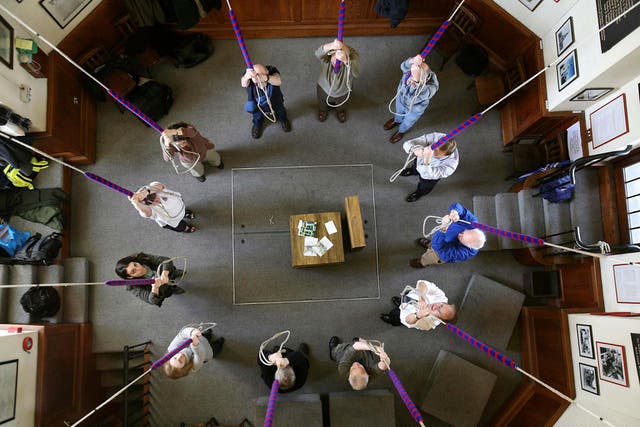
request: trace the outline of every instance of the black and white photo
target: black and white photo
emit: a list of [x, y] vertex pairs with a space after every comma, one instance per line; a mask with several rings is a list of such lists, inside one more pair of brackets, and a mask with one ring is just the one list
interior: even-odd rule
[[65, 28], [92, 0], [40, 0], [40, 4], [61, 28]]
[[574, 43], [574, 39], [573, 24], [572, 17], [569, 17], [565, 22], [555, 34], [557, 52], [558, 57], [570, 46]]
[[16, 411], [18, 377], [18, 359], [0, 362], [0, 424], [3, 424], [15, 419]]
[[543, 1], [541, 0], [519, 0], [520, 2], [521, 3], [531, 11], [532, 11]]
[[628, 379], [625, 350], [623, 346], [615, 344], [596, 341], [596, 351], [598, 358], [598, 362], [601, 380], [609, 382], [626, 387], [629, 387]]
[[7, 21], [0, 16], [0, 62], [1, 62], [11, 69], [13, 68], [13, 28], [9, 25]]
[[593, 347], [592, 330], [590, 325], [578, 324], [576, 325], [577, 331], [578, 344], [579, 356], [588, 358], [595, 359], [594, 351]]
[[561, 62], [556, 65], [556, 70], [558, 82], [558, 90], [561, 91], [562, 90], [578, 77], [579, 73], [578, 72], [577, 51], [574, 49], [571, 53], [564, 58]]
[[597, 375], [597, 367], [579, 363], [579, 367], [581, 386], [582, 390], [598, 395], [599, 395], [599, 385]]
[[574, 101], [593, 101], [597, 100], [601, 98], [605, 95], [613, 90], [613, 88], [587, 88], [569, 100]]

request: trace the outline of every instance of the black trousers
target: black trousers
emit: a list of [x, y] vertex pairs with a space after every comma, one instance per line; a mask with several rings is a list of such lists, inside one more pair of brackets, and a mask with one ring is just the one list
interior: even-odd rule
[[417, 192], [419, 196], [423, 196], [429, 194], [433, 189], [439, 180], [440, 179], [431, 180], [427, 179], [423, 179], [419, 174], [416, 167], [417, 165], [417, 159], [413, 161], [410, 170], [412, 175], [416, 175], [419, 177], [419, 181], [416, 192]]
[[394, 326], [401, 326], [402, 324], [400, 320], [400, 309], [397, 307], [393, 309], [388, 313], [390, 323]]

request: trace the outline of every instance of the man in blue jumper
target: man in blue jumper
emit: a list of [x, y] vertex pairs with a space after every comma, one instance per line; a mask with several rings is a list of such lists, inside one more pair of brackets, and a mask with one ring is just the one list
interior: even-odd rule
[[268, 65], [266, 67], [260, 64], [255, 64], [252, 69], [247, 69], [241, 80], [241, 86], [246, 89], [248, 97], [245, 110], [252, 115], [253, 124], [251, 133], [253, 138], [260, 138], [264, 119], [264, 114], [271, 116], [272, 110], [276, 120], [280, 122], [282, 127], [285, 132], [291, 131], [291, 125], [287, 117], [287, 113], [284, 104], [284, 98], [280, 88], [281, 84], [281, 78], [279, 72], [276, 67]]
[[449, 207], [450, 213], [443, 218], [443, 224], [448, 224], [448, 226], [436, 232], [431, 239], [422, 238], [418, 239], [418, 243], [427, 250], [420, 258], [410, 260], [410, 265], [415, 268], [423, 268], [430, 265], [445, 263], [454, 263], [464, 261], [475, 256], [484, 245], [486, 237], [482, 231], [472, 227], [469, 223], [478, 220], [474, 215], [459, 203], [454, 203]]

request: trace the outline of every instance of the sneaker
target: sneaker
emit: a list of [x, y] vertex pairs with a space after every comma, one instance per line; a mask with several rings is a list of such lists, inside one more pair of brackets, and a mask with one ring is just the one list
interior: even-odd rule
[[213, 357], [214, 357], [218, 356], [221, 352], [223, 347], [224, 342], [224, 338], [220, 337], [213, 341], [211, 345], [212, 347], [213, 353]]
[[308, 357], [309, 355], [309, 348], [308, 344], [304, 343], [301, 343], [298, 348], [298, 351]]
[[206, 176], [203, 175], [195, 177], [199, 182], [205, 182], [206, 180]]
[[261, 128], [254, 126], [253, 125], [251, 132], [252, 137], [255, 139], [261, 138], [260, 137], [262, 132]]
[[331, 360], [336, 361], [333, 357], [332, 354], [334, 348], [340, 343], [340, 339], [336, 336], [332, 336], [329, 341], [329, 355]]
[[290, 132], [291, 130], [291, 125], [289, 121], [290, 120], [285, 120], [281, 122], [282, 130], [283, 128], [284, 132]]
[[216, 167], [219, 169], [224, 169], [224, 162], [221, 160], [219, 165]]

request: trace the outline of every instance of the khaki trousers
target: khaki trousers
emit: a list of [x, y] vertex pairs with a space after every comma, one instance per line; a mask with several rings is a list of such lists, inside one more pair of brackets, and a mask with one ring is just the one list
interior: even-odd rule
[[422, 255], [420, 259], [420, 263], [424, 266], [432, 265], [436, 264], [440, 264], [445, 263], [439, 257], [435, 251], [430, 247], [429, 247], [423, 255]]
[[[205, 159], [201, 158], [198, 162], [190, 171], [191, 175], [195, 177], [199, 177], [204, 175], [204, 167], [203, 162], [206, 162], [213, 166], [219, 166], [221, 162], [221, 158], [218, 152], [214, 149], [209, 149], [206, 153]], [[186, 163], [181, 161], [180, 163], [186, 168], [189, 168], [194, 164], [190, 163]]]

